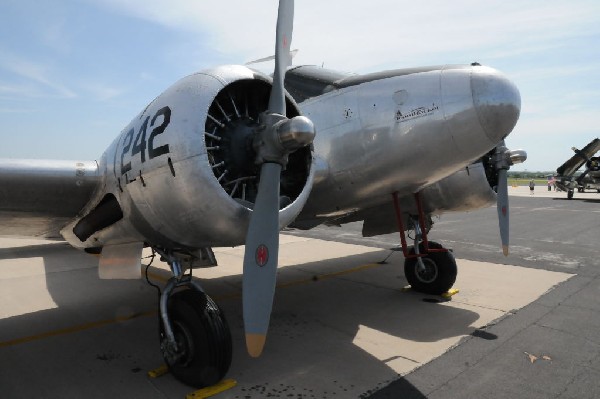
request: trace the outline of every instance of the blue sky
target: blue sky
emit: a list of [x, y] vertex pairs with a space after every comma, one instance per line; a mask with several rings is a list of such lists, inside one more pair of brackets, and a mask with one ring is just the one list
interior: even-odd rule
[[[3, 0], [0, 4], [0, 157], [96, 160], [125, 125], [150, 101], [178, 79], [197, 70], [221, 64], [240, 64], [273, 54], [277, 2], [273, 0], [250, 1], [234, 0], [207, 1], [177, 0], [164, 1], [120, 0], [56, 0], [44, 2], [27, 0]], [[360, 73], [414, 66], [478, 62], [501, 70], [518, 85], [522, 98], [522, 111], [519, 123], [507, 141], [509, 148], [528, 150], [529, 161], [513, 170], [553, 170], [572, 155], [571, 146], [582, 147], [600, 133], [600, 1], [558, 1], [434, 0], [417, 3], [399, 0], [341, 1], [297, 0], [293, 48], [301, 49], [293, 63], [324, 65], [329, 68]]]

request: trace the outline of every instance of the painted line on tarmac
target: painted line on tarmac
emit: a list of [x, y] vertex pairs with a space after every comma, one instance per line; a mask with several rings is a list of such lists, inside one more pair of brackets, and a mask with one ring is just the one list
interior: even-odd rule
[[361, 271], [370, 269], [381, 266], [382, 264], [373, 263], [359, 266], [345, 270], [330, 273], [313, 275], [311, 278], [304, 279], [285, 283], [281, 283], [277, 285], [278, 288], [282, 288], [299, 285], [315, 282], [332, 278], [353, 273]]
[[30, 342], [52, 337], [57, 336], [70, 334], [87, 330], [130, 320], [141, 317], [145, 317], [157, 314], [157, 311], [149, 311], [112, 319], [97, 321], [50, 331], [38, 334], [0, 342], [0, 348], [7, 347]]
[[[8, 347], [40, 340], [53, 337], [71, 334], [118, 323], [144, 317], [154, 316], [158, 314], [157, 310], [153, 310], [116, 318], [91, 322], [32, 335], [13, 339], [5, 341], [0, 341], [0, 348]], [[277, 287], [282, 288], [311, 283], [353, 273], [374, 268], [382, 265], [374, 263], [375, 264], [367, 264], [348, 269], [330, 273], [313, 275], [312, 277], [278, 284]], [[216, 295], [212, 297], [216, 300], [224, 300], [241, 298], [243, 294], [238, 293], [227, 295]], [[169, 279], [161, 274], [148, 271], [148, 276], [155, 280], [165, 282]], [[157, 268], [154, 270], [163, 270]]]

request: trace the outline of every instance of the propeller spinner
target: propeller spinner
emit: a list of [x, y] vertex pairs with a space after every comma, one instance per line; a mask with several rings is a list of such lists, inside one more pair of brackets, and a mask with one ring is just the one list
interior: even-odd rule
[[279, 241], [279, 201], [280, 175], [287, 162], [289, 153], [313, 142], [315, 134], [314, 126], [308, 118], [299, 116], [289, 119], [285, 117], [286, 111], [284, 81], [286, 69], [290, 62], [289, 50], [292, 38], [294, 6], [293, 0], [280, 0], [279, 4], [276, 35], [275, 66], [268, 110], [260, 114], [260, 124], [255, 133], [253, 144], [256, 154], [255, 163], [261, 165], [260, 178], [257, 195], [246, 238], [243, 272], [243, 308], [247, 350], [252, 357], [260, 356], [265, 344], [275, 290]]

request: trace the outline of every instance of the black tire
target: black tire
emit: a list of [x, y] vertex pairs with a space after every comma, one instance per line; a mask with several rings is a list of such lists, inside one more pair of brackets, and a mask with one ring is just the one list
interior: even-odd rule
[[[232, 340], [228, 324], [223, 313], [215, 302], [208, 296], [194, 289], [186, 289], [175, 293], [169, 298], [168, 311], [178, 346], [184, 353], [182, 357], [174, 362], [170, 362], [165, 356], [165, 361], [174, 377], [185, 384], [198, 388], [212, 386], [221, 380], [229, 369], [232, 357]], [[161, 340], [165, 339], [161, 322]]]
[[568, 190], [567, 197], [570, 201], [573, 198], [574, 192], [573, 190]]
[[[452, 253], [448, 252], [433, 252], [421, 258], [426, 268], [425, 272], [417, 272], [418, 263], [416, 258], [410, 258], [405, 260], [404, 269], [406, 277], [413, 290], [427, 294], [436, 295], [440, 295], [446, 292], [452, 287], [456, 280], [457, 272], [457, 267], [456, 262]], [[439, 249], [443, 248], [441, 244], [434, 242], [429, 242], [429, 249]], [[420, 252], [424, 252], [424, 246], [420, 243]], [[414, 248], [410, 250], [410, 254], [415, 254]]]

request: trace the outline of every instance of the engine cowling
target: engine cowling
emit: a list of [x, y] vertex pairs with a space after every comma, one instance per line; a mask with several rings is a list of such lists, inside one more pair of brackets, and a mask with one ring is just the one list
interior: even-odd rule
[[[104, 154], [99, 167], [104, 174], [104, 183], [83, 212], [83, 216], [62, 231], [63, 236], [74, 245], [81, 247], [97, 247], [112, 243], [139, 241], [171, 248], [198, 248], [210, 246], [243, 245], [261, 171], [255, 164], [255, 152], [252, 146], [253, 131], [258, 127], [258, 115], [267, 108], [271, 86], [271, 78], [242, 66], [224, 66], [196, 73], [180, 80], [155, 99], [127, 126]], [[314, 175], [312, 146], [301, 148], [290, 155], [287, 167], [282, 174], [279, 220], [281, 229], [293, 221], [304, 205], [311, 188]], [[117, 220], [109, 226], [104, 226], [95, 219], [110, 220], [98, 217], [98, 208], [108, 203], [115, 209], [112, 218]], [[298, 107], [290, 96], [286, 96], [288, 118], [300, 115]]]
[[600, 157], [593, 157], [588, 161], [586, 163], [586, 168], [591, 172], [600, 172]]
[[[473, 210], [493, 205], [496, 201], [496, 195], [486, 174], [486, 168], [483, 162], [478, 161], [427, 187], [421, 191], [421, 198], [424, 212], [429, 215], [439, 215], [446, 212]], [[393, 233], [398, 231], [398, 225], [391, 195], [386, 203], [355, 214], [350, 217], [335, 221], [341, 223], [364, 220], [362, 234], [367, 237]], [[408, 215], [417, 215], [418, 212], [414, 196], [410, 195], [399, 198], [399, 203], [403, 212], [404, 226], [408, 227]]]
[[496, 203], [496, 193], [493, 189], [494, 182], [490, 178], [486, 172], [486, 168], [483, 162], [477, 162], [466, 167], [443, 179], [438, 182], [427, 187], [423, 190], [422, 195], [425, 211], [434, 215], [454, 211], [467, 211], [490, 206]]

